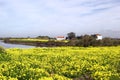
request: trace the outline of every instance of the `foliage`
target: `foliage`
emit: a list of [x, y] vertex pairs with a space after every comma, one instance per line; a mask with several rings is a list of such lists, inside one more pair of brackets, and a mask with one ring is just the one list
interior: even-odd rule
[[116, 47], [86, 47], [88, 48], [82, 47], [66, 47], [40, 48], [22, 49], [15, 48], [11, 49], [6, 49], [7, 54], [4, 54], [4, 60], [1, 59], [3, 58], [0, 58], [0, 80], [120, 80], [120, 46]]
[[37, 38], [39, 39], [36, 39], [32, 38], [34, 39], [30, 38], [26, 38], [24, 39], [8, 39], [11, 41], [17, 41], [30, 42], [40, 42], [38, 41], [43, 42], [48, 42], [48, 39], [41, 39]]
[[41, 39], [45, 39], [49, 40], [50, 37], [48, 36], [39, 36], [35, 38]]
[[96, 36], [92, 35], [85, 35], [83, 36], [77, 36], [74, 40], [70, 40], [69, 44], [72, 46], [74, 45], [75, 46], [79, 46], [80, 48], [80, 46], [84, 47], [95, 46], [119, 46], [120, 44], [120, 39], [108, 38], [107, 37], [102, 39], [103, 40], [96, 40]]
[[99, 40], [99, 38], [98, 40], [96, 34], [91, 35], [87, 35], [75, 36], [77, 35], [73, 32], [71, 32], [67, 34], [66, 40], [56, 40], [55, 38], [51, 38], [48, 36], [39, 36], [35, 38], [6, 38], [5, 37], [4, 42], [9, 43], [22, 44], [35, 46], [44, 47], [51, 47], [60, 46], [58, 47], [63, 46], [74, 46], [85, 47], [94, 46], [92, 47], [101, 46], [119, 46], [120, 44], [120, 39], [110, 38], [107, 37]]
[[68, 35], [68, 39], [70, 39], [70, 40], [75, 38], [76, 36], [74, 32], [71, 32], [66, 35]]
[[3, 53], [5, 53], [5, 49], [1, 46], [0, 47], [0, 54]]

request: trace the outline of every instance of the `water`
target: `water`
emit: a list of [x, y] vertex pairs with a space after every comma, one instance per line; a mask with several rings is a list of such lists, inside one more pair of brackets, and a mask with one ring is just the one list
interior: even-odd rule
[[19, 44], [15, 44], [5, 43], [1, 40], [0, 41], [0, 46], [4, 47], [5, 48], [32, 48], [36, 46], [23, 45]]

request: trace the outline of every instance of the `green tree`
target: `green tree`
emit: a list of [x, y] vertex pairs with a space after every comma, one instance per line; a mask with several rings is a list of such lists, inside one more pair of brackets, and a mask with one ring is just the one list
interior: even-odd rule
[[66, 35], [68, 35], [68, 39], [71, 39], [69, 40], [74, 39], [76, 38], [76, 36], [74, 32], [73, 32], [71, 32]]

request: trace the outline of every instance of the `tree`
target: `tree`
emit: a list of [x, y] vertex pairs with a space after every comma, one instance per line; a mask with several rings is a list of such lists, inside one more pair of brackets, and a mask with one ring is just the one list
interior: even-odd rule
[[76, 36], [74, 32], [71, 32], [66, 35], [68, 35], [68, 39], [71, 39], [69, 40], [76, 38]]
[[40, 39], [49, 39], [49, 36], [38, 36], [35, 38]]
[[90, 46], [90, 42], [91, 40], [89, 35], [84, 35], [82, 41], [83, 39], [83, 46], [86, 47]]

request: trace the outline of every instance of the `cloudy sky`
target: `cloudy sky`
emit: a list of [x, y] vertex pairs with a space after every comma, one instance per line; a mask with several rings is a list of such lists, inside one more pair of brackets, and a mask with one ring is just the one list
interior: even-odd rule
[[79, 34], [93, 32], [98, 32], [104, 30], [120, 30], [120, 0], [0, 0], [0, 37], [15, 36], [32, 36], [45, 35], [52, 36], [61, 35], [65, 35], [69, 32], [74, 32], [79, 35]]

